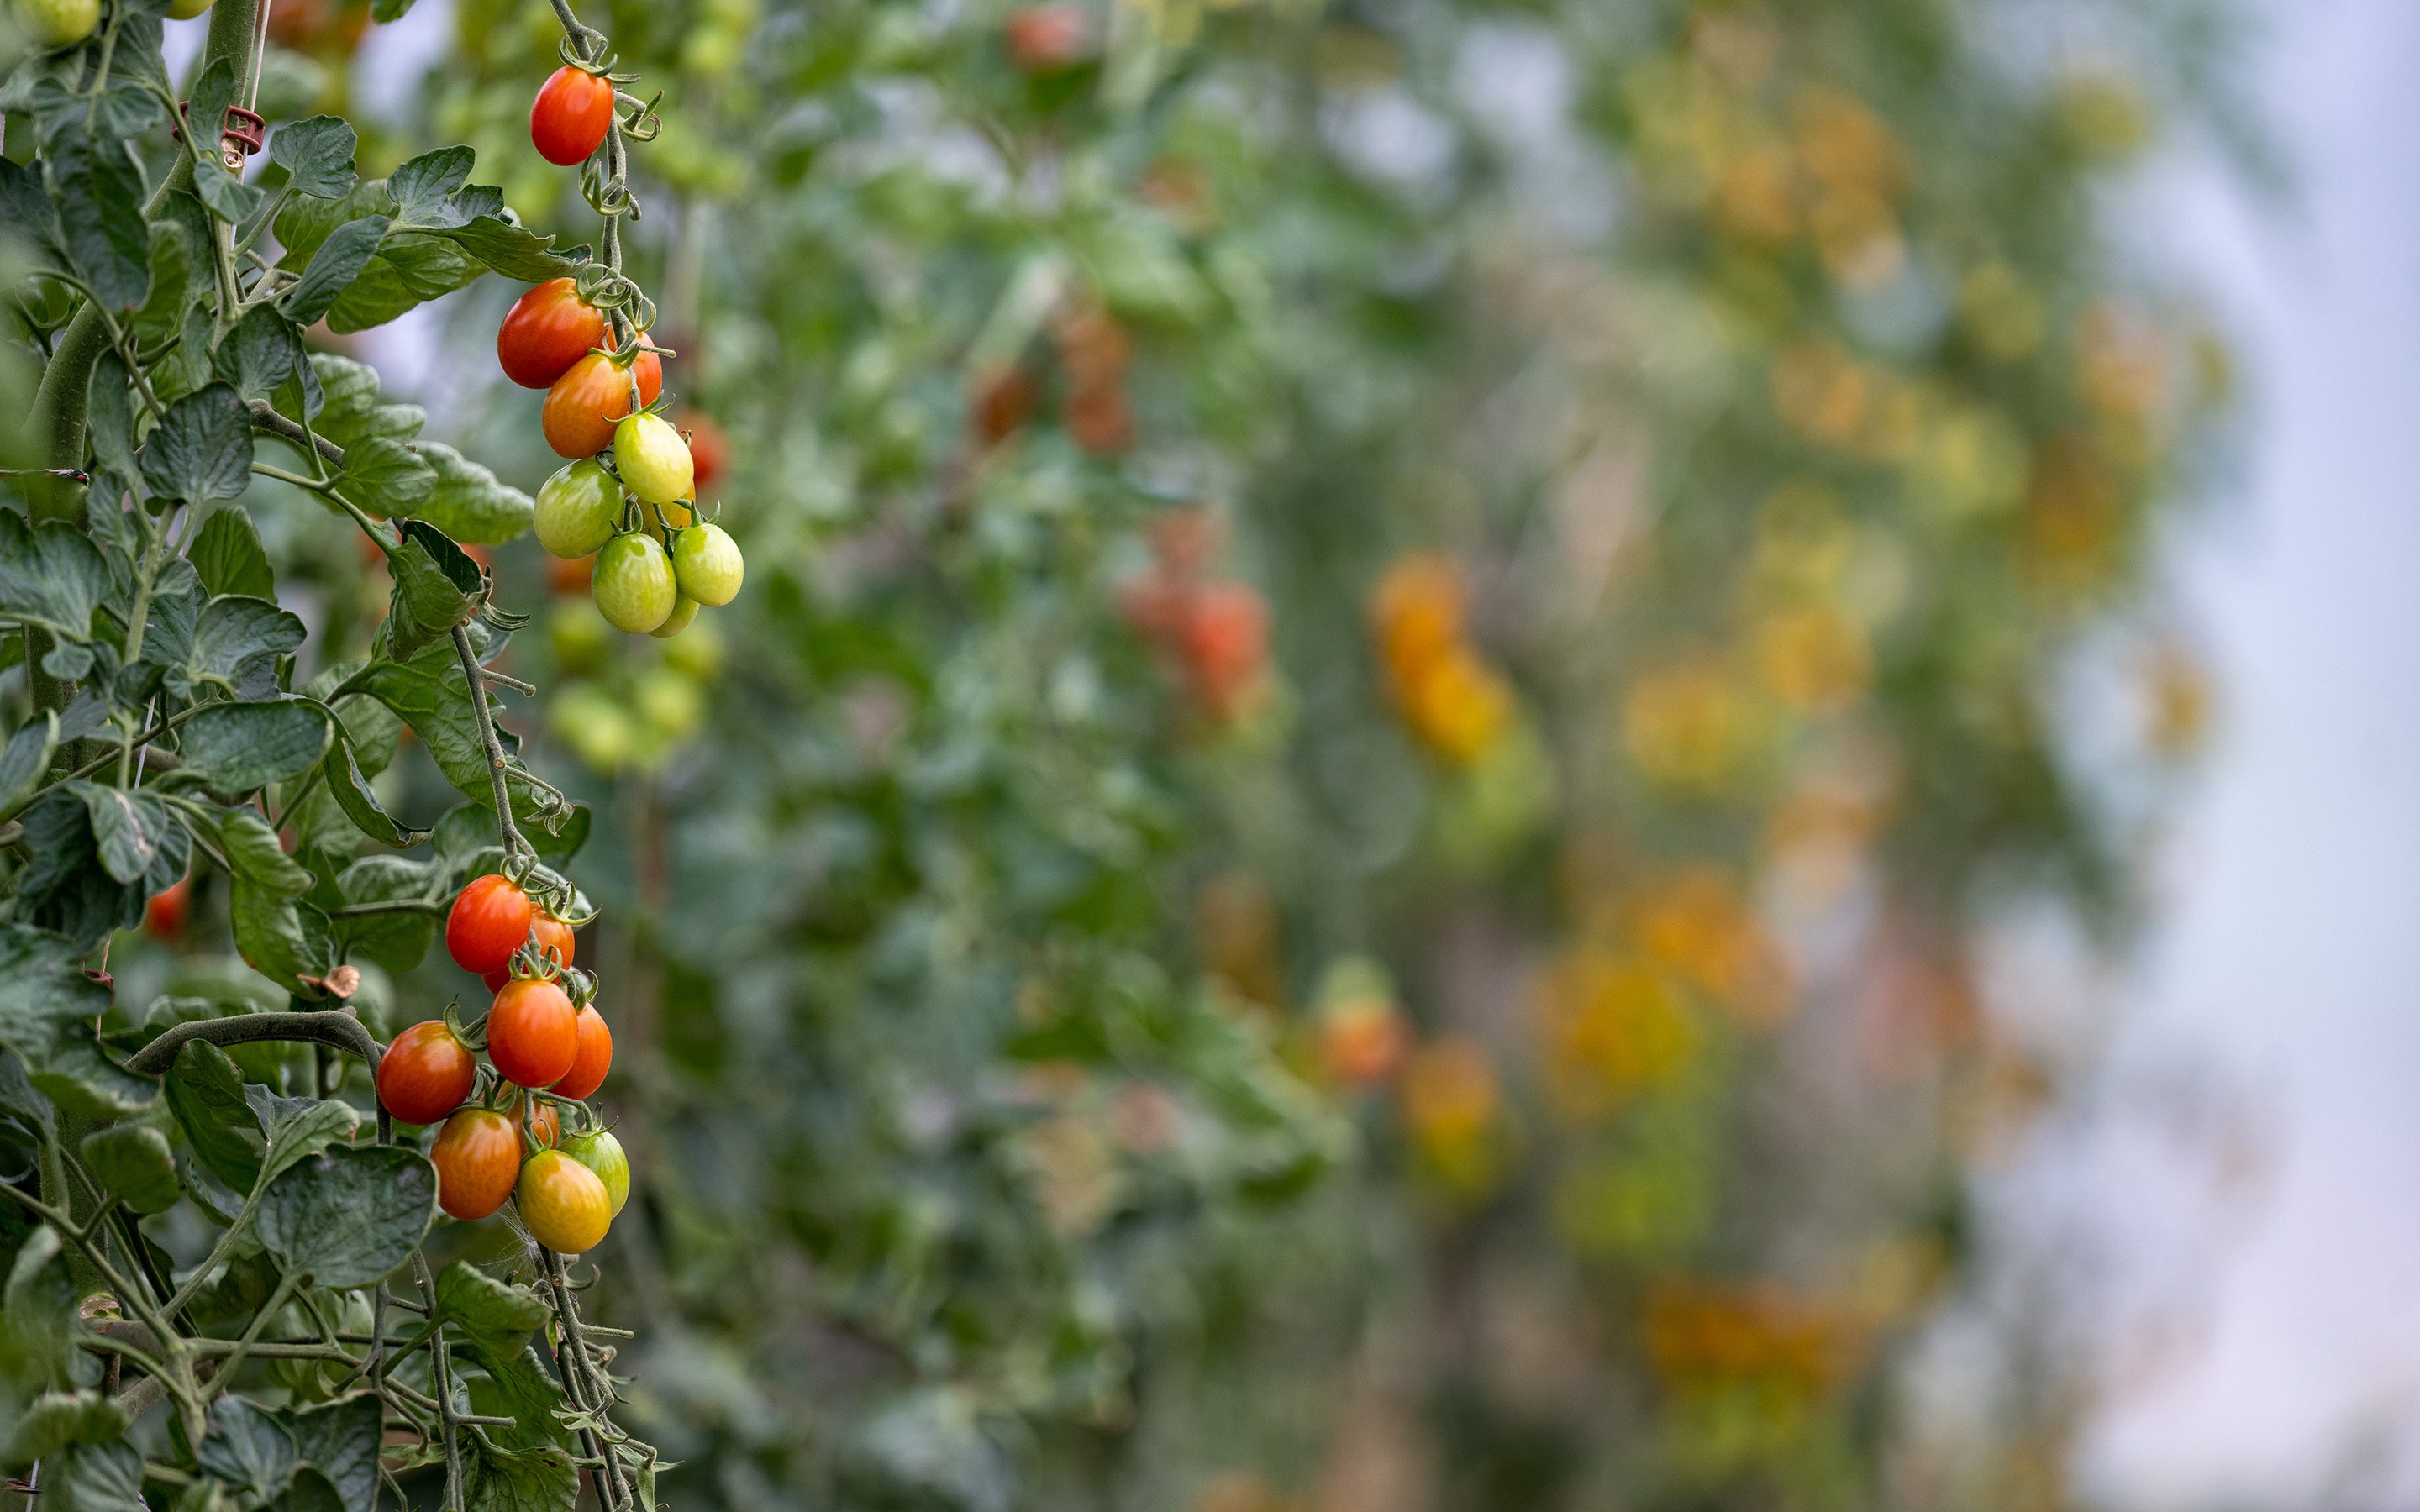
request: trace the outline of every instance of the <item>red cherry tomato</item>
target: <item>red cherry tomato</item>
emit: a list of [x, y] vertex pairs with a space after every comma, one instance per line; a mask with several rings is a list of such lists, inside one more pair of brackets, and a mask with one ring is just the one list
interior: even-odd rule
[[[570, 926], [542, 912], [534, 913], [532, 928], [541, 954], [551, 949], [558, 966], [568, 966], [572, 963], [575, 948], [574, 933]], [[490, 993], [501, 992], [510, 980], [509, 961], [506, 965], [483, 975], [485, 982]]]
[[530, 934], [535, 909], [528, 896], [515, 884], [498, 872], [473, 879], [458, 895], [447, 918], [445, 934], [448, 952], [459, 966], [482, 975], [506, 966], [512, 954]]
[[414, 1025], [397, 1035], [381, 1058], [375, 1079], [380, 1101], [395, 1118], [412, 1124], [432, 1125], [458, 1108], [469, 1098], [475, 1079], [475, 1057], [442, 1018]]
[[579, 164], [596, 151], [607, 135], [614, 114], [613, 85], [606, 79], [566, 65], [551, 76], [535, 97], [531, 113], [531, 137], [544, 159], [562, 167]]
[[571, 1070], [551, 1088], [558, 1096], [583, 1101], [597, 1090], [608, 1073], [613, 1053], [609, 1026], [592, 1005], [580, 1010], [577, 1016], [577, 1050]]
[[181, 878], [147, 901], [143, 927], [147, 933], [160, 940], [173, 940], [182, 933], [190, 909], [191, 879]]
[[442, 1210], [458, 1220], [474, 1221], [494, 1213], [513, 1192], [521, 1165], [522, 1143], [513, 1121], [494, 1110], [473, 1107], [459, 1110], [445, 1121], [429, 1153], [439, 1177], [439, 1203]]
[[661, 361], [650, 350], [639, 353], [627, 372], [597, 352], [580, 359], [552, 383], [541, 412], [542, 430], [550, 445], [562, 456], [572, 458], [593, 455], [612, 446], [616, 424], [630, 412], [629, 378], [637, 376], [641, 405], [652, 403], [661, 391]]
[[510, 980], [497, 995], [487, 1023], [487, 1046], [489, 1058], [506, 1080], [525, 1088], [547, 1088], [560, 1081], [571, 1070], [578, 1049], [577, 1015], [566, 994], [552, 981], [537, 979]]
[[539, 284], [520, 297], [500, 325], [496, 345], [503, 372], [515, 383], [526, 388], [546, 389], [581, 359], [604, 344], [607, 325], [603, 313], [581, 300], [574, 279], [566, 276]]

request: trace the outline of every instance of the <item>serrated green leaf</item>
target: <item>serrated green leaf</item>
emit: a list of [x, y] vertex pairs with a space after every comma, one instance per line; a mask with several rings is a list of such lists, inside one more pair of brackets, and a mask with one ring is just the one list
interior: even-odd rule
[[194, 262], [192, 238], [180, 222], [163, 220], [151, 224], [149, 255], [150, 288], [143, 307], [131, 317], [131, 328], [137, 340], [147, 345], [159, 343], [177, 333], [185, 312], [187, 292]]
[[300, 618], [264, 600], [238, 595], [212, 597], [199, 611], [191, 642], [184, 656], [168, 670], [168, 686], [180, 696], [191, 696], [195, 687], [218, 687], [240, 698], [262, 699], [277, 693], [276, 671], [278, 659], [302, 643], [305, 632]]
[[123, 1436], [129, 1424], [125, 1413], [113, 1400], [91, 1389], [46, 1394], [35, 1399], [17, 1419], [13, 1431], [0, 1444], [0, 1463], [23, 1465], [56, 1455], [72, 1444], [104, 1443]]
[[[139, 478], [134, 459], [135, 435], [130, 389], [132, 375], [122, 359], [115, 349], [105, 351], [96, 360], [89, 379], [86, 404], [88, 439], [100, 468], [132, 482]], [[101, 490], [96, 490], [87, 499], [98, 500]]]
[[322, 115], [283, 126], [272, 136], [268, 147], [271, 161], [287, 169], [291, 185], [298, 193], [322, 199], [341, 199], [352, 193], [357, 183], [355, 162], [358, 136], [350, 123], [338, 116]]
[[67, 938], [18, 923], [0, 926], [0, 1041], [20, 1057], [33, 1085], [63, 1110], [87, 1117], [113, 1115], [141, 1106], [151, 1100], [153, 1085], [122, 1071], [101, 1054], [93, 1026], [110, 1005], [109, 990], [84, 974], [80, 961], [84, 951]]
[[[335, 739], [323, 759], [323, 774], [329, 794], [353, 825], [371, 839], [398, 849], [410, 848], [427, 839], [429, 831], [403, 825], [389, 814], [370, 783], [371, 769], [365, 763], [349, 725], [339, 721]], [[351, 700], [349, 704], [371, 706], [391, 719], [392, 712], [369, 700]], [[385, 956], [372, 957], [387, 964]]]
[[90, 812], [80, 795], [61, 785], [43, 793], [20, 817], [24, 841], [33, 856], [19, 880], [18, 915], [43, 930], [55, 931], [80, 954], [98, 946], [114, 930], [138, 924], [149, 894], [140, 883], [127, 883], [113, 877], [104, 868]]
[[[409, 971], [421, 961], [433, 942], [439, 919], [430, 914], [411, 910], [341, 917], [332, 920], [339, 940], [349, 947], [348, 954], [362, 957], [396, 972]], [[335, 879], [338, 891], [347, 905], [430, 898], [442, 891], [442, 880], [427, 864], [395, 856], [371, 856], [353, 861]]]
[[260, 1201], [256, 1223], [262, 1242], [287, 1274], [308, 1274], [317, 1284], [339, 1290], [372, 1286], [407, 1259], [419, 1245], [436, 1213], [436, 1173], [427, 1159], [414, 1150], [394, 1146], [338, 1147], [302, 1162], [270, 1183]]
[[80, 1142], [79, 1152], [87, 1169], [104, 1190], [117, 1193], [131, 1209], [141, 1213], [157, 1213], [173, 1205], [181, 1194], [172, 1149], [159, 1130], [144, 1125], [122, 1123], [89, 1134]]
[[56, 716], [46, 711], [39, 718], [28, 722], [12, 734], [4, 748], [0, 748], [0, 807], [15, 803], [48, 771], [56, 740]]
[[386, 324], [422, 303], [464, 287], [487, 270], [442, 236], [411, 230], [391, 235], [326, 314], [330, 331], [341, 333], [357, 332]]
[[103, 1443], [74, 1443], [44, 1462], [42, 1512], [148, 1512], [140, 1493], [143, 1477], [143, 1461], [140, 1453], [128, 1442], [122, 1439]]
[[294, 1472], [296, 1456], [292, 1441], [285, 1427], [273, 1415], [240, 1396], [226, 1395], [210, 1406], [208, 1434], [194, 1451], [198, 1467], [232, 1490], [257, 1504], [282, 1492]]
[[325, 316], [370, 265], [388, 228], [388, 221], [379, 215], [346, 222], [334, 229], [318, 247], [300, 280], [280, 298], [280, 307], [288, 317], [306, 326]]
[[132, 312], [145, 305], [150, 287], [149, 227], [142, 216], [146, 187], [124, 140], [105, 133], [97, 124], [90, 132], [79, 130], [63, 133], [46, 155], [52, 186], [59, 207], [63, 239], [71, 265], [102, 304], [117, 312]]
[[533, 284], [576, 273], [581, 262], [553, 250], [553, 236], [541, 237], [520, 225], [494, 216], [479, 216], [459, 226], [443, 229], [441, 233], [467, 256], [507, 278]]
[[81, 640], [88, 637], [92, 611], [107, 600], [111, 585], [108, 568], [100, 551], [82, 532], [60, 521], [31, 529], [14, 513], [0, 512], [0, 613], [51, 629], [54, 634]]
[[319, 705], [304, 699], [218, 703], [195, 711], [178, 731], [183, 770], [222, 794], [240, 795], [286, 779], [321, 762], [333, 740], [333, 720]]
[[420, 520], [405, 520], [401, 528], [399, 544], [386, 552], [393, 583], [386, 631], [389, 656], [405, 659], [446, 638], [454, 627], [468, 623], [487, 596], [483, 571], [447, 535]]
[[166, 806], [155, 795], [79, 781], [65, 784], [65, 789], [85, 804], [91, 824], [97, 853], [106, 873], [116, 881], [147, 888], [146, 899], [182, 878], [190, 858], [190, 841], [181, 825], [177, 825]]
[[311, 366], [321, 385], [324, 400], [318, 432], [341, 448], [349, 448], [374, 435], [408, 442], [416, 438], [426, 421], [426, 412], [414, 405], [381, 403], [378, 375], [364, 363], [320, 352], [312, 356]]
[[500, 483], [489, 470], [462, 456], [455, 448], [438, 443], [423, 443], [418, 453], [435, 471], [435, 486], [413, 513], [456, 541], [496, 546], [517, 539], [529, 529], [535, 513], [532, 497]]
[[249, 411], [234, 389], [224, 383], [212, 382], [174, 401], [146, 441], [137, 459], [144, 478], [156, 496], [198, 503], [239, 496], [249, 486], [254, 451]]
[[337, 481], [344, 497], [372, 515], [390, 519], [415, 515], [439, 482], [436, 471], [409, 445], [382, 435], [364, 438], [345, 448], [345, 462]]
[[298, 326], [267, 304], [253, 305], [222, 342], [213, 359], [213, 371], [246, 401], [269, 398], [308, 358]]
[[238, 877], [230, 889], [231, 927], [239, 953], [246, 963], [295, 995], [316, 1000], [325, 997], [323, 980], [336, 965], [332, 929], [325, 914], [279, 891]]
[[267, 1143], [260, 1180], [273, 1180], [296, 1164], [350, 1137], [359, 1125], [359, 1115], [348, 1104], [338, 1100], [282, 1096], [256, 1083], [245, 1083], [243, 1094], [265, 1134]]
[[194, 163], [194, 193], [216, 218], [232, 225], [240, 224], [261, 210], [266, 202], [266, 191], [235, 177], [215, 155], [205, 155]]
[[455, 146], [426, 152], [402, 163], [387, 177], [387, 189], [397, 206], [397, 222], [417, 226], [461, 223], [445, 221], [447, 204], [465, 184], [475, 159], [469, 147]]
[[471, 1462], [465, 1490], [466, 1512], [572, 1512], [578, 1496], [579, 1475], [568, 1456], [558, 1447], [510, 1453], [481, 1444]]
[[163, 1083], [169, 1109], [200, 1165], [234, 1193], [249, 1193], [257, 1180], [265, 1144], [256, 1117], [243, 1097], [241, 1073], [224, 1051], [197, 1040], [180, 1047]]
[[[351, 680], [354, 690], [378, 699], [411, 725], [450, 782], [468, 798], [492, 810], [492, 790], [485, 748], [479, 738], [466, 682], [452, 645], [440, 640], [405, 661], [376, 660]], [[551, 836], [563, 834], [582, 810], [551, 799], [537, 789], [518, 764], [508, 764], [507, 783], [517, 819]], [[533, 842], [544, 849], [548, 842], [532, 834]]]
[[230, 504], [214, 512], [197, 533], [186, 557], [197, 573], [201, 583], [209, 595], [234, 594], [274, 602], [275, 576], [250, 515], [240, 505]]
[[345, 1512], [373, 1512], [378, 1486], [378, 1463], [382, 1429], [382, 1413], [377, 1396], [362, 1394], [288, 1415], [287, 1422], [300, 1458], [325, 1475]]

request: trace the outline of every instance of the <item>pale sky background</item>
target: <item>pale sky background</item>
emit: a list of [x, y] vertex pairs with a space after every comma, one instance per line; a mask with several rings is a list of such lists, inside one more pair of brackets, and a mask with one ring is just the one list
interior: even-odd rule
[[[2086, 1480], [2124, 1508], [2420, 1508], [2420, 5], [2409, 0], [2265, 0], [2258, 88], [2299, 176], [2299, 203], [2264, 209], [2213, 174], [2191, 173], [2174, 186], [2167, 251], [2205, 270], [2238, 340], [2256, 405], [2242, 497], [2220, 506], [2187, 556], [2186, 593], [2222, 671], [2224, 729], [2168, 864], [2170, 913], [2150, 951], [2128, 1049], [2211, 1064], [2259, 1112], [2271, 1165], [2264, 1196], [2237, 1230], [2191, 1257], [2207, 1336], [2160, 1381], [2112, 1411], [2083, 1460]], [[2121, 1205], [2141, 1195], [2121, 1180], [2108, 1196]]]

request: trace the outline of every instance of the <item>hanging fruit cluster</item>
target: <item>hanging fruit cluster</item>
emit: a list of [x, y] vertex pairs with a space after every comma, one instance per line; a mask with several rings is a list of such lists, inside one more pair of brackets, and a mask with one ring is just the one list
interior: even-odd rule
[[540, 89], [531, 112], [531, 137], [543, 158], [561, 166], [582, 165], [583, 193], [604, 221], [601, 256], [575, 276], [555, 278], [528, 290], [507, 314], [498, 332], [499, 364], [513, 383], [547, 391], [541, 423], [548, 444], [567, 460], [536, 495], [534, 529], [545, 550], [568, 562], [593, 558], [589, 589], [605, 620], [626, 633], [673, 637], [693, 622], [699, 608], [727, 605], [741, 588], [745, 563], [735, 541], [698, 502], [699, 470], [688, 439], [663, 414], [662, 359], [673, 354], [649, 340], [655, 305], [623, 271], [620, 220], [637, 209], [627, 183], [628, 141], [651, 139], [659, 127], [652, 105], [616, 92], [636, 76], [611, 72], [602, 35], [575, 24], [560, 47], [564, 64]]
[[491, 1216], [510, 1199], [531, 1237], [549, 1249], [575, 1255], [595, 1248], [628, 1198], [630, 1169], [619, 1143], [584, 1103], [604, 1082], [613, 1055], [612, 1034], [593, 1004], [595, 978], [573, 968], [574, 927], [562, 915], [577, 907], [572, 889], [556, 882], [531, 888], [502, 872], [471, 881], [456, 898], [445, 923], [446, 949], [458, 965], [480, 975], [495, 996], [486, 1016], [467, 1028], [450, 1011], [399, 1033], [379, 1064], [376, 1088], [382, 1106], [403, 1122], [439, 1128], [429, 1155], [438, 1173], [438, 1205], [466, 1223]]
[[1151, 644], [1195, 708], [1214, 724], [1224, 724], [1245, 716], [1265, 701], [1269, 691], [1267, 608], [1260, 594], [1247, 582], [1213, 576], [1208, 566], [1218, 546], [1218, 525], [1205, 508], [1190, 507], [1162, 514], [1148, 532], [1154, 567], [1125, 584], [1121, 604], [1126, 619]]

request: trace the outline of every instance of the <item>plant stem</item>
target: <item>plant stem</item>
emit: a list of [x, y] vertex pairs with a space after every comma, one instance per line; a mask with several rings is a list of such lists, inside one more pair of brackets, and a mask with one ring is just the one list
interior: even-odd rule
[[366, 1060], [375, 1075], [383, 1050], [363, 1025], [347, 1011], [251, 1012], [225, 1018], [199, 1020], [173, 1026], [129, 1058], [126, 1070], [145, 1076], [164, 1074], [184, 1044], [196, 1040], [223, 1046], [268, 1039], [301, 1040], [346, 1050]]
[[450, 631], [466, 680], [476, 727], [488, 759], [500, 839], [508, 863], [518, 855], [535, 856], [535, 850], [518, 830], [512, 813], [507, 775], [507, 759], [499, 740], [488, 706], [485, 671], [479, 664], [466, 628], [458, 625]]

